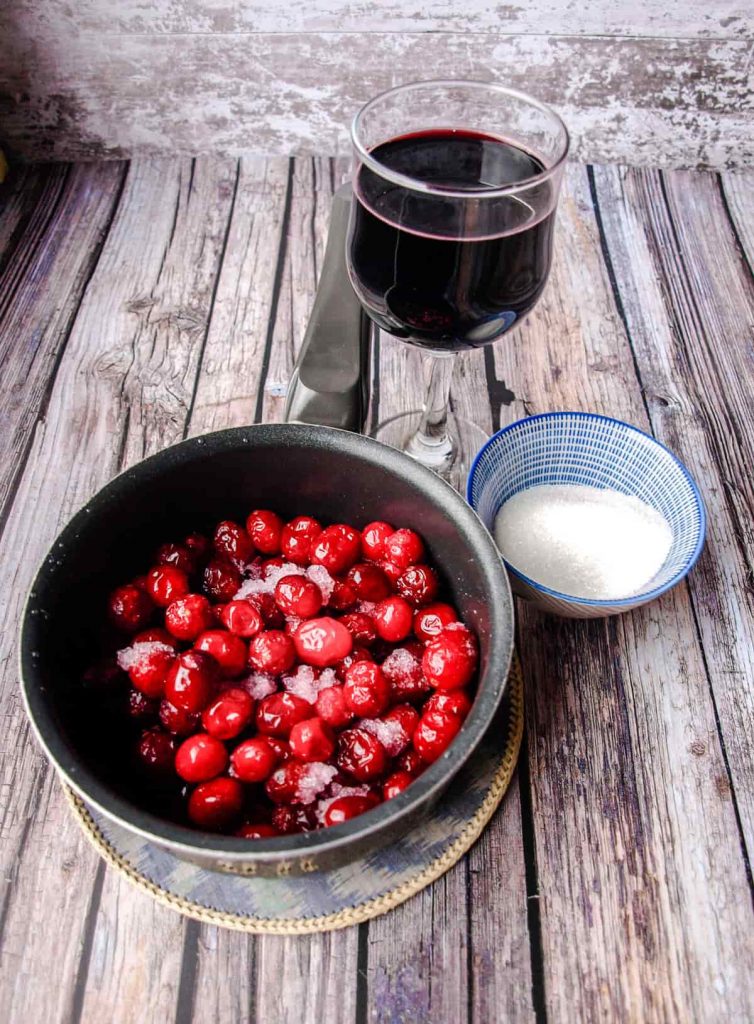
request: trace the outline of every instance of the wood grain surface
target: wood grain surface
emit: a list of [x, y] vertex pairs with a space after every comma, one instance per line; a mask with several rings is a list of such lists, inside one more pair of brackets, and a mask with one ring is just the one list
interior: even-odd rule
[[[438, 883], [389, 915], [345, 932], [296, 939], [256, 938], [195, 924], [157, 906], [101, 865], [70, 818], [52, 773], [28, 731], [18, 692], [15, 645], [23, 598], [37, 564], [69, 515], [119, 469], [184, 436], [235, 424], [281, 419], [285, 388], [303, 334], [322, 259], [330, 199], [348, 164], [343, 159], [246, 157], [154, 160], [29, 168], [0, 190], [0, 309], [2, 452], [0, 711], [5, 725], [0, 743], [0, 1019], [15, 1022], [263, 1022], [267, 1024], [488, 1024], [492, 1021], [745, 1021], [754, 1018], [750, 966], [754, 954], [750, 859], [754, 829], [754, 625], [751, 461], [754, 214], [751, 171], [719, 175], [606, 167], [569, 167], [560, 214], [555, 267], [544, 299], [524, 325], [494, 348], [459, 359], [452, 404], [487, 430], [546, 409], [579, 408], [611, 413], [649, 430], [683, 457], [702, 489], [709, 515], [708, 547], [688, 581], [656, 603], [619, 618], [581, 623], [550, 618], [519, 606], [519, 643], [527, 685], [527, 737], [518, 774], [498, 814], [470, 854]], [[420, 402], [422, 367], [417, 353], [383, 336], [375, 351], [374, 417], [383, 417]], [[123, 19], [142, 9], [124, 4]]]

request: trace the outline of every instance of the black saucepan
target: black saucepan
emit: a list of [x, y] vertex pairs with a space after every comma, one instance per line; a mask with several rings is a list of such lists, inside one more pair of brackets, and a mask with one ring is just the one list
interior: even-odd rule
[[[494, 542], [472, 510], [447, 484], [403, 454], [357, 434], [319, 426], [285, 424], [232, 429], [189, 440], [165, 450], [123, 473], [98, 493], [61, 533], [38, 572], [24, 615], [20, 651], [22, 681], [27, 710], [40, 741], [60, 774], [85, 800], [118, 823], [186, 859], [223, 870], [274, 873], [283, 862], [292, 871], [332, 868], [400, 836], [431, 807], [483, 737], [503, 697], [513, 649], [513, 608], [507, 577]], [[272, 507], [285, 517], [307, 512], [326, 522], [345, 521], [361, 526], [375, 517], [416, 529], [424, 537], [432, 560], [441, 568], [455, 604], [481, 641], [480, 675], [474, 706], [461, 732], [445, 754], [401, 795], [342, 825], [312, 833], [253, 841], [194, 831], [142, 808], [130, 794], [125, 759], [114, 739], [98, 735], [96, 708], [83, 706], [81, 677], [100, 641], [105, 600], [112, 587], [144, 569], [156, 544], [199, 528], [207, 530], [224, 517], [242, 520], [253, 507]]]

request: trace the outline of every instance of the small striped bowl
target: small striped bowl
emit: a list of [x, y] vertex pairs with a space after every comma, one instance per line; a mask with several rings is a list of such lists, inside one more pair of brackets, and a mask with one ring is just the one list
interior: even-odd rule
[[697, 560], [704, 544], [706, 516], [699, 490], [685, 467], [670, 451], [647, 434], [626, 423], [600, 415], [576, 412], [555, 412], [521, 419], [492, 436], [476, 457], [468, 478], [467, 499], [491, 533], [500, 505], [517, 492], [539, 484], [577, 484], [610, 488], [640, 498], [661, 512], [672, 528], [674, 541], [662, 567], [642, 592], [623, 599], [597, 600], [570, 596], [543, 586], [507, 564], [513, 591], [546, 611], [572, 618], [595, 618], [624, 612], [653, 600], [683, 579]]

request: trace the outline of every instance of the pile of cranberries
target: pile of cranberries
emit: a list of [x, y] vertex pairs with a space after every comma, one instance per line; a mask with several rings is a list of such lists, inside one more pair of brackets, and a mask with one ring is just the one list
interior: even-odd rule
[[211, 539], [198, 533], [160, 547], [147, 574], [116, 588], [109, 596], [108, 617], [122, 637], [116, 655], [94, 665], [84, 678], [99, 691], [121, 687], [120, 716], [136, 725], [133, 760], [143, 787], [175, 786], [183, 818], [198, 828], [255, 838], [289, 834], [339, 824], [399, 794], [445, 751], [460, 729], [472, 703], [468, 691], [477, 667], [477, 642], [449, 604], [437, 601], [441, 581], [427, 561], [419, 534], [377, 520], [360, 531], [344, 523], [327, 526], [304, 514], [286, 523], [273, 510], [252, 511], [244, 526], [232, 521], [219, 522]]

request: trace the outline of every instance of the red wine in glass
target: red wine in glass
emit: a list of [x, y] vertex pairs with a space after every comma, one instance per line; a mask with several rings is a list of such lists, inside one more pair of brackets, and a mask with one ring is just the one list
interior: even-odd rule
[[443, 129], [405, 134], [375, 147], [370, 154], [390, 171], [422, 183], [428, 191], [409, 189], [361, 164], [354, 183], [356, 197], [350, 231], [349, 265], [353, 286], [372, 319], [389, 333], [435, 351], [452, 352], [490, 344], [521, 320], [536, 305], [546, 283], [551, 262], [557, 185], [546, 179], [532, 188], [485, 198], [484, 193], [524, 183], [541, 176], [546, 168], [536, 155], [507, 140], [478, 132]]

